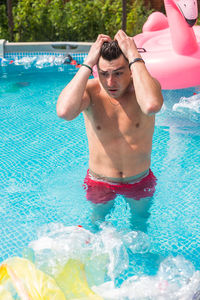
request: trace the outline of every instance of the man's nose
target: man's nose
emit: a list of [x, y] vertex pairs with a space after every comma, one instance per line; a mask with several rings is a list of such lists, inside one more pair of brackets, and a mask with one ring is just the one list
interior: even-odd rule
[[114, 79], [112, 75], [110, 75], [107, 79], [107, 84], [110, 88], [111, 87], [114, 85]]

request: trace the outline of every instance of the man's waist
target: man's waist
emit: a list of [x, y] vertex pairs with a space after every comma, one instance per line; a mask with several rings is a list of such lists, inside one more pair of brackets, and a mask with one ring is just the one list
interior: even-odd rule
[[91, 178], [92, 179], [98, 181], [106, 182], [114, 184], [123, 183], [133, 184], [139, 181], [145, 177], [149, 174], [149, 167], [148, 169], [137, 174], [133, 176], [119, 177], [111, 177], [99, 174], [98, 174], [94, 172], [90, 169], [89, 170], [89, 175]]

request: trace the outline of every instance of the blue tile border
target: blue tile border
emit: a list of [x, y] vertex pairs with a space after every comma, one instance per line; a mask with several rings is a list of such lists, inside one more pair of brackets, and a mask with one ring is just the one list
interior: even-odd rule
[[[67, 56], [67, 55], [59, 53], [49, 52], [11, 52], [9, 53], [5, 53], [4, 59], [11, 59], [15, 60], [16, 59], [20, 59], [24, 57], [35, 57], [46, 56], [63, 57]], [[78, 61], [78, 63], [82, 63], [87, 55], [89, 53], [67, 53], [71, 55], [73, 59]]]

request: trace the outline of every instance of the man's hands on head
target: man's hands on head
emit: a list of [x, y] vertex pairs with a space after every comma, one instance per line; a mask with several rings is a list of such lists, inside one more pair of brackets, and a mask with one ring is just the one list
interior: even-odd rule
[[114, 38], [118, 43], [119, 46], [121, 50], [125, 56], [129, 61], [129, 62], [133, 60], [135, 58], [139, 58], [141, 57], [139, 53], [138, 52], [137, 48], [134, 41], [132, 37], [127, 36], [126, 34], [123, 30], [119, 30], [115, 36], [115, 38]]
[[85, 63], [92, 67], [96, 64], [97, 64], [99, 57], [101, 48], [104, 42], [110, 42], [111, 40], [111, 39], [108, 35], [100, 34], [95, 42], [91, 47], [87, 57], [85, 61]]
[[[114, 38], [118, 43], [119, 46], [126, 58], [131, 62], [134, 58], [141, 57], [138, 51], [134, 41], [132, 37], [127, 36], [125, 32], [123, 30], [119, 30], [115, 36]], [[83, 62], [85, 63], [91, 67], [93, 67], [98, 61], [101, 49], [102, 46], [104, 42], [111, 42], [112, 40], [110, 36], [102, 34], [99, 34], [96, 41], [94, 43], [91, 47], [87, 57], [85, 61]]]

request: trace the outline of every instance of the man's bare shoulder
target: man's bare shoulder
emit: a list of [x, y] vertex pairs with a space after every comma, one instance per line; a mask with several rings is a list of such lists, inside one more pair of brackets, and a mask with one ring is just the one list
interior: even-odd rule
[[98, 78], [94, 78], [89, 80], [88, 80], [86, 88], [87, 92], [89, 93], [91, 97], [99, 93], [100, 93], [101, 89], [101, 88]]
[[89, 112], [90, 114], [91, 112], [91, 106], [93, 106], [96, 101], [96, 100], [101, 92], [101, 87], [98, 78], [95, 78], [88, 80], [86, 87], [85, 93], [90, 100], [90, 103], [87, 108], [84, 112], [85, 112], [87, 116]]

